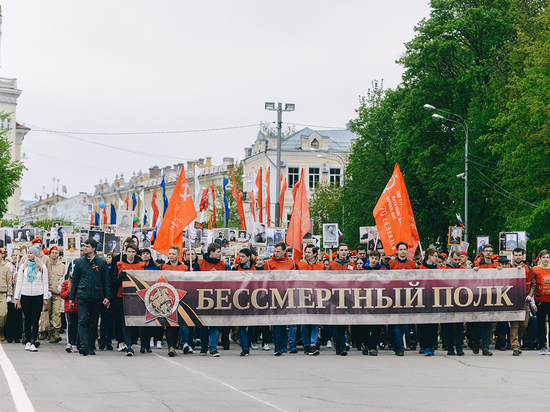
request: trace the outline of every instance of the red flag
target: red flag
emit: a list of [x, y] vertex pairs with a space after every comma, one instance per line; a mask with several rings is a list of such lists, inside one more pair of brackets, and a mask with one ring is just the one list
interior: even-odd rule
[[126, 209], [128, 212], [129, 208], [129, 195], [127, 195], [127, 197], [125, 201], [126, 205]]
[[259, 210], [259, 222], [263, 224], [263, 216], [262, 189], [262, 168], [260, 167], [258, 174], [256, 178], [256, 185], [258, 190], [257, 201], [258, 206]]
[[154, 227], [156, 225], [159, 214], [159, 210], [156, 204], [157, 195], [156, 190], [156, 188], [155, 188], [152, 196], [152, 200], [151, 205], [153, 212], [153, 218], [151, 226]]
[[254, 223], [256, 221], [255, 208], [255, 204], [254, 191], [251, 191], [249, 195], [249, 200], [251, 200], [251, 211], [253, 218]]
[[302, 239], [309, 231], [311, 227], [308, 201], [307, 197], [306, 186], [304, 179], [304, 169], [302, 169], [301, 175], [296, 192], [296, 196], [290, 222], [289, 223], [286, 238], [286, 243], [294, 249], [295, 256], [293, 260], [297, 261], [301, 260], [302, 252]]
[[295, 183], [293, 188], [292, 191], [293, 200], [295, 201], [296, 197], [296, 195], [298, 188], [298, 183]]
[[238, 201], [238, 193], [236, 181], [234, 171], [234, 169], [232, 169], [232, 175], [233, 185], [232, 194], [236, 201]]
[[204, 190], [202, 195], [200, 204], [199, 209], [201, 212], [207, 209], [208, 207], [208, 196], [209, 186], [207, 186]]
[[184, 167], [183, 166], [181, 172], [175, 187], [159, 230], [153, 248], [157, 251], [167, 256], [169, 247], [173, 245], [179, 246], [181, 251], [183, 251], [183, 231], [192, 221], [196, 219], [197, 215], [193, 200], [192, 195], [186, 180]]
[[209, 217], [208, 230], [212, 230], [213, 229], [213, 225], [212, 214], [210, 214]]
[[387, 256], [397, 253], [396, 245], [401, 241], [405, 241], [409, 246], [407, 258], [412, 260], [419, 243], [419, 237], [413, 213], [408, 194], [403, 177], [398, 164], [396, 164], [391, 178], [384, 190], [373, 212], [380, 239], [384, 248], [384, 252]]
[[90, 225], [93, 226], [94, 224], [94, 213], [91, 213], [91, 218]]
[[243, 196], [242, 192], [239, 192], [238, 200], [237, 201], [237, 205], [239, 213], [241, 225], [241, 230], [247, 230], [245, 217], [244, 212], [243, 200]]
[[108, 223], [108, 219], [106, 209], [106, 207], [103, 208], [104, 221], [104, 225], [107, 225]]
[[268, 167], [266, 174], [266, 185], [267, 183], [266, 192], [266, 221], [269, 227], [270, 223], [270, 167]]
[[214, 183], [212, 180], [212, 197], [213, 215], [213, 227], [217, 226], [216, 225], [216, 214], [215, 197]]
[[283, 175], [281, 172], [280, 180], [282, 184], [281, 183], [280, 203], [280, 218], [281, 226], [282, 226], [284, 219], [283, 221], [284, 210], [283, 212], [285, 195], [287, 188], [287, 182], [285, 178], [283, 184]]

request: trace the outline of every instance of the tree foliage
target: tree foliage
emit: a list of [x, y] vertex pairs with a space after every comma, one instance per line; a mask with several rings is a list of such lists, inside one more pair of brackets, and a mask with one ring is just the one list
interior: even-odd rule
[[322, 233], [322, 225], [328, 223], [336, 223], [342, 228], [342, 215], [343, 190], [340, 185], [330, 184], [326, 182], [318, 185], [309, 200], [309, 207], [310, 217], [313, 221], [313, 233]]
[[535, 0], [432, 0], [430, 17], [421, 21], [415, 29], [416, 35], [406, 46], [406, 50], [398, 62], [405, 68], [402, 83], [394, 89], [385, 89], [376, 82], [361, 101], [356, 117], [352, 122], [352, 130], [360, 136], [354, 146], [347, 169], [346, 212], [347, 242], [355, 246], [358, 241], [357, 227], [374, 224], [372, 212], [396, 162], [401, 166], [423, 245], [433, 244], [444, 248], [448, 226], [457, 224], [456, 213], [464, 214], [464, 180], [456, 177], [465, 171], [465, 130], [456, 123], [434, 119], [422, 106], [429, 104], [459, 116], [436, 112], [460, 123], [463, 117], [469, 129], [469, 243], [475, 244], [475, 235], [489, 235], [496, 244], [499, 231], [525, 230], [531, 233], [530, 247], [538, 248], [548, 244], [550, 234], [543, 233], [546, 227], [540, 224], [549, 218], [550, 188], [549, 133], [550, 85], [548, 67], [550, 59], [550, 20], [547, 1]]

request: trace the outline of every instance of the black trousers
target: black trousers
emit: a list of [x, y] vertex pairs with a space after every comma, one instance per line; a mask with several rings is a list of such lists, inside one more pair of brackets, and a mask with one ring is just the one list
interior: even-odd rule
[[22, 320], [22, 309], [16, 309], [14, 303], [9, 301], [8, 306], [8, 312], [4, 331], [6, 339], [21, 339], [23, 333]]
[[100, 300], [94, 301], [90, 301], [79, 299], [78, 302], [78, 331], [80, 343], [79, 349], [84, 348], [89, 350], [94, 349], [98, 331], [98, 321], [102, 303]]
[[537, 327], [538, 349], [545, 347], [547, 335], [550, 343], [550, 335], [548, 334], [548, 330], [546, 326], [546, 317], [548, 316], [550, 322], [550, 302], [540, 302], [537, 306]]
[[357, 348], [361, 348], [363, 346], [370, 350], [374, 350], [380, 342], [382, 327], [381, 325], [351, 325], [351, 333], [353, 342], [357, 344]]
[[37, 341], [40, 317], [42, 311], [43, 305], [43, 295], [34, 296], [30, 296], [22, 295], [20, 300], [23, 313], [25, 317], [25, 338], [27, 342], [31, 342], [33, 344]]
[[431, 348], [435, 348], [437, 344], [438, 330], [438, 324], [419, 324], [418, 328], [420, 347], [423, 349]]

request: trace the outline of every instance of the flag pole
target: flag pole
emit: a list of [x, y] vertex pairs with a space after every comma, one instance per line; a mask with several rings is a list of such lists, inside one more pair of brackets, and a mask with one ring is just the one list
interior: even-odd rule
[[191, 246], [192, 248], [191, 241], [191, 237], [190, 232], [191, 222], [188, 227], [188, 241], [190, 257], [190, 264], [189, 271], [193, 272], [193, 264], [191, 252]]

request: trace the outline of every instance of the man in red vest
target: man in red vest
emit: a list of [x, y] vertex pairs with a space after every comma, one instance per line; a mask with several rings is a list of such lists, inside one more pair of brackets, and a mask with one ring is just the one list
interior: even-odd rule
[[[275, 245], [273, 257], [265, 263], [264, 270], [294, 270], [296, 266], [294, 261], [287, 256], [286, 250], [287, 246], [284, 242], [280, 242]], [[282, 354], [287, 352], [286, 343], [283, 347], [283, 343], [286, 339], [286, 325], [275, 325], [273, 328], [273, 339], [275, 347], [275, 356], [281, 356]], [[289, 343], [291, 353], [297, 353], [296, 344], [295, 345], [297, 326], [295, 325], [289, 325], [288, 338], [288, 345]]]
[[548, 332], [548, 328], [546, 325], [546, 321], [547, 315], [550, 319], [550, 253], [546, 250], [542, 250], [539, 254], [539, 265], [533, 268], [533, 276], [535, 276], [536, 284], [535, 299], [537, 303], [537, 331], [538, 345], [540, 350], [539, 355], [545, 355], [548, 353], [545, 344], [545, 339]]

